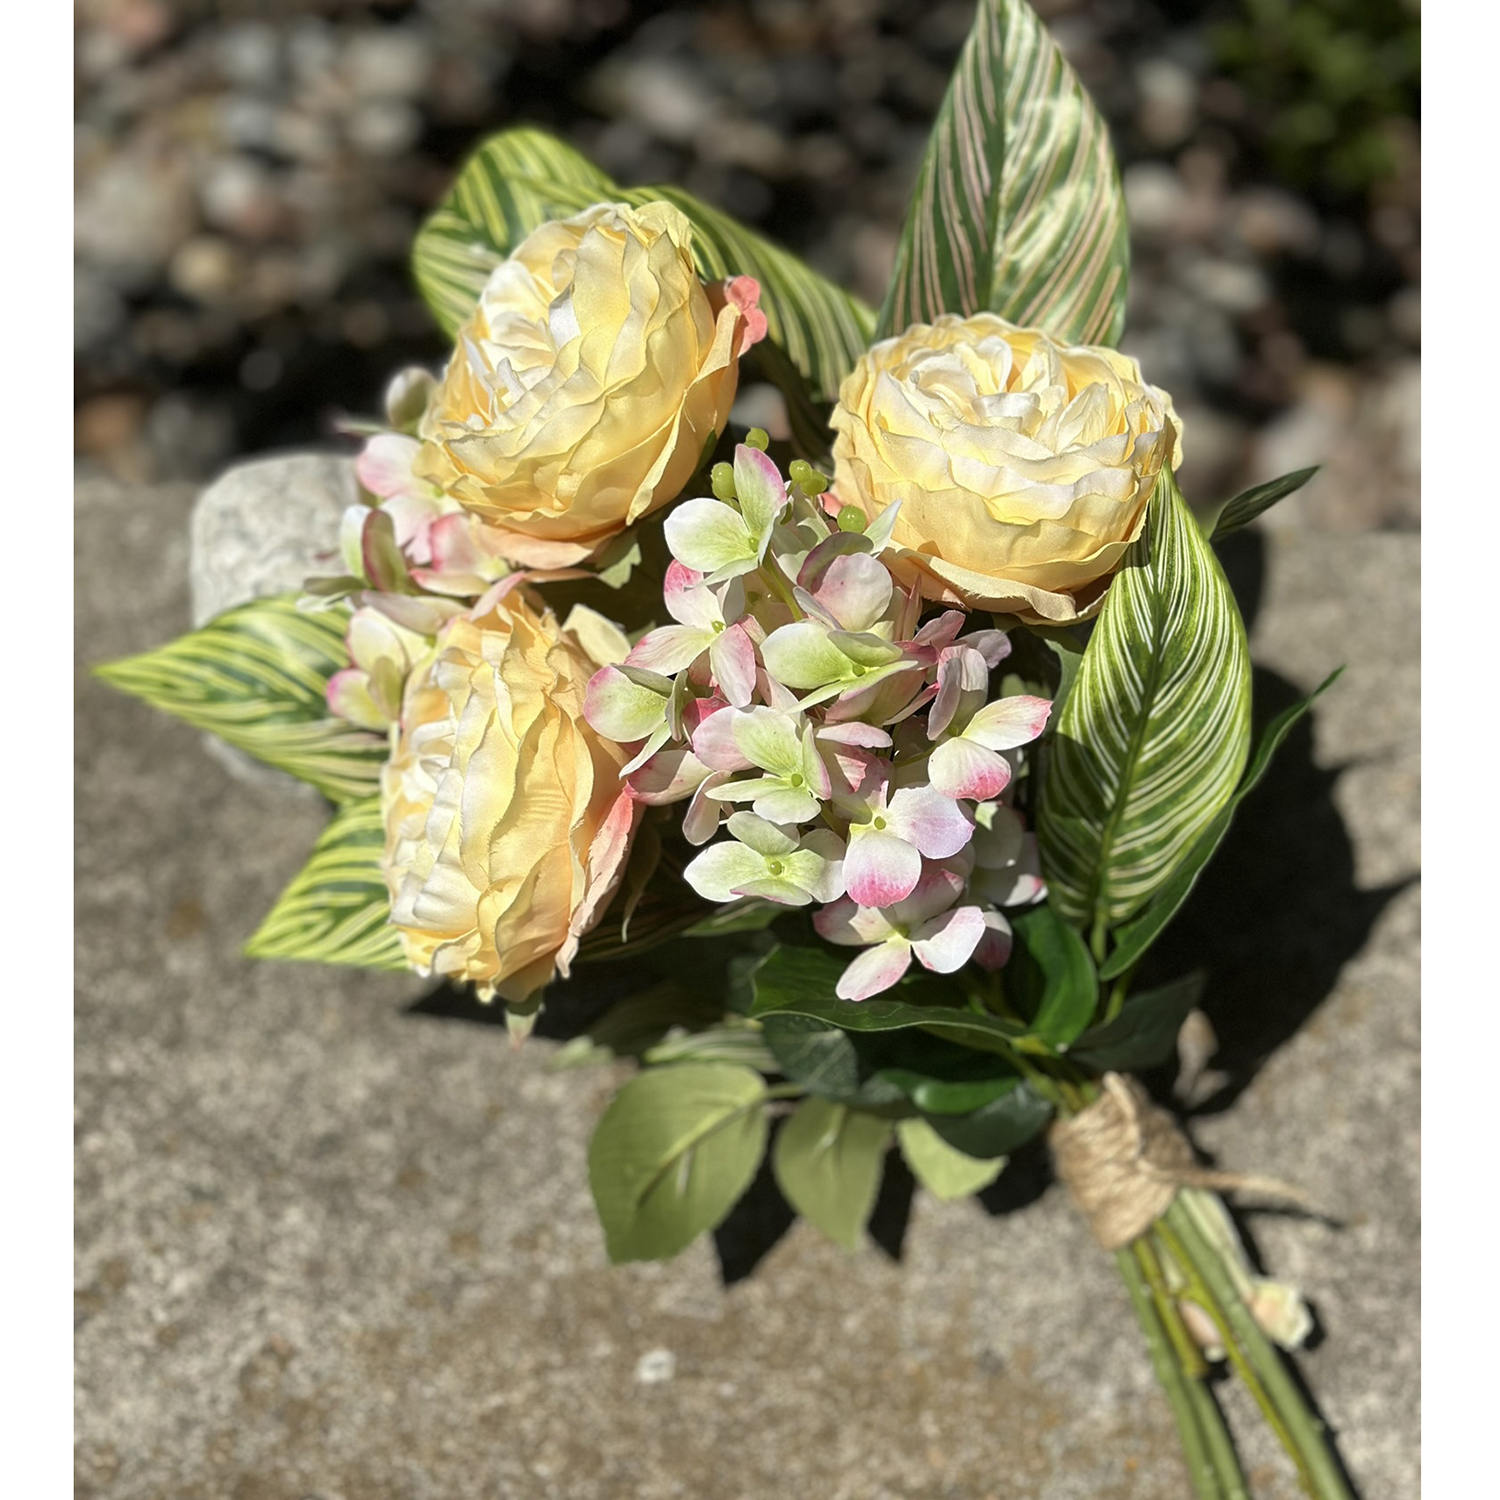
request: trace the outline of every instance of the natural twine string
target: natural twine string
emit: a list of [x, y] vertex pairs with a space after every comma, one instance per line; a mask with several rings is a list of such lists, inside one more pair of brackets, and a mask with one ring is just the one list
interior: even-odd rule
[[1197, 1166], [1191, 1146], [1170, 1115], [1153, 1104], [1137, 1080], [1117, 1073], [1105, 1073], [1099, 1097], [1074, 1117], [1056, 1121], [1048, 1134], [1056, 1170], [1088, 1222], [1096, 1241], [1107, 1251], [1125, 1246], [1148, 1230], [1167, 1209], [1180, 1187], [1246, 1191], [1307, 1207], [1306, 1196], [1284, 1183], [1256, 1175], [1217, 1171]]

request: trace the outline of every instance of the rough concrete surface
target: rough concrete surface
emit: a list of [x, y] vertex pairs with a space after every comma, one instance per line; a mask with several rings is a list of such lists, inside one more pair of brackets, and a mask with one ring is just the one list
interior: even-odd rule
[[[609, 1268], [586, 1191], [585, 1142], [613, 1082], [607, 1072], [549, 1073], [549, 1041], [511, 1052], [502, 1029], [407, 1013], [420, 981], [243, 960], [237, 950], [307, 853], [324, 814], [278, 788], [232, 780], [190, 730], [108, 690], [82, 669], [186, 629], [189, 490], [94, 483], [78, 494], [77, 973], [77, 1494], [104, 1500], [699, 1500], [769, 1500], [786, 1492], [844, 1500], [1174, 1500], [1189, 1493], [1170, 1421], [1115, 1274], [1055, 1187], [1004, 1213], [1046, 1180], [1037, 1162], [1015, 1162], [984, 1205], [913, 1198], [898, 1261], [872, 1243], [848, 1256], [796, 1222], [747, 1275], [726, 1287], [708, 1238], [670, 1265]], [[1417, 1493], [1417, 538], [1283, 531], [1244, 538], [1227, 559], [1254, 623], [1258, 695], [1274, 709], [1341, 660], [1350, 667], [1246, 813], [1175, 941], [1209, 966], [1223, 1087], [1190, 1125], [1217, 1162], [1295, 1180], [1341, 1224], [1264, 1213], [1246, 1221], [1270, 1270], [1302, 1281], [1326, 1334], [1300, 1361], [1366, 1500], [1405, 1500]], [[1256, 1440], [1245, 1448], [1260, 1497], [1295, 1493], [1279, 1453]]]

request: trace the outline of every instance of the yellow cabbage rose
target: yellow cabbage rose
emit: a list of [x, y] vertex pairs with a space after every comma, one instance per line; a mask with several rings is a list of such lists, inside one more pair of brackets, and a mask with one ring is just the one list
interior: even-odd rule
[[477, 983], [481, 997], [524, 1002], [559, 971], [566, 976], [580, 939], [602, 912], [623, 871], [636, 805], [618, 777], [627, 752], [595, 734], [583, 717], [584, 689], [599, 664], [550, 612], [537, 613], [518, 592], [510, 592], [479, 616], [459, 615], [442, 629], [435, 659], [408, 681], [397, 743], [381, 779], [386, 838], [383, 866], [407, 959], [417, 971]]
[[529, 567], [554, 567], [580, 561], [641, 515], [676, 498], [725, 422], [736, 390], [738, 357], [766, 330], [755, 280], [741, 276], [707, 287], [693, 268], [690, 221], [665, 201], [636, 208], [606, 203], [536, 229], [493, 272], [422, 420], [416, 471], [502, 533], [507, 557]]
[[857, 504], [872, 516], [901, 501], [886, 559], [895, 573], [933, 600], [995, 610], [1034, 623], [1068, 623], [1097, 611], [1110, 576], [1143, 528], [1147, 503], [1169, 452], [1180, 463], [1177, 420], [1168, 394], [1144, 383], [1137, 361], [1108, 348], [1059, 345], [1039, 330], [1019, 328], [990, 313], [964, 318], [948, 314], [872, 346], [844, 381], [831, 421], [836, 432], [834, 490], [839, 502]]

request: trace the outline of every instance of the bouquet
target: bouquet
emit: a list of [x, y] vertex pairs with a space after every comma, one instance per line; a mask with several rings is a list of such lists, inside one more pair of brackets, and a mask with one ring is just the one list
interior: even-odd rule
[[[1166, 1058], [1199, 992], [1194, 975], [1141, 990], [1132, 981], [1308, 698], [1251, 739], [1247, 638], [1213, 545], [1308, 479], [1304, 470], [1211, 509], [1191, 509], [1174, 479], [1185, 440], [1170, 397], [1115, 348], [1124, 324], [1128, 228], [1107, 133], [1081, 86], [1024, 0], [982, 0], [925, 154], [884, 306], [868, 309], [791, 256], [674, 186], [622, 187], [557, 139], [523, 128], [484, 142], [416, 240], [414, 274], [455, 347], [444, 371], [401, 371], [362, 446], [339, 551], [298, 595], [254, 600], [159, 650], [102, 668], [106, 679], [318, 788], [335, 807], [326, 832], [247, 950], [262, 957], [409, 970], [474, 988], [524, 1041], [554, 986], [582, 966], [632, 955], [642, 985], [559, 1053], [560, 1065], [621, 1056], [640, 1063], [597, 1124], [588, 1175], [613, 1260], [671, 1257], [731, 1211], [767, 1153], [786, 1200], [837, 1242], [859, 1241], [893, 1142], [925, 1189], [945, 1199], [982, 1191], [1038, 1135], [1103, 1249], [1114, 1256], [1178, 1426], [1196, 1494], [1226, 1500], [1249, 1492], [1209, 1378], [1221, 1366], [1245, 1385], [1314, 1497], [1350, 1493], [1322, 1426], [1282, 1357], [1311, 1327], [1299, 1293], [1254, 1272], [1218, 1191], [1297, 1196], [1274, 1181], [1209, 1171], [1133, 1075]], [[742, 432], [730, 410], [749, 377], [776, 387], [784, 419]]]

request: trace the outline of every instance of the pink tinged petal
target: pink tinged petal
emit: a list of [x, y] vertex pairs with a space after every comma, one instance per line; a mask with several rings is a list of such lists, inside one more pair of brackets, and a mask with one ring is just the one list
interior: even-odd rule
[[757, 706], [737, 711], [731, 730], [735, 742], [743, 754], [755, 765], [778, 776], [787, 777], [801, 773], [802, 752], [796, 725], [789, 716], [763, 706]]
[[929, 970], [943, 974], [955, 972], [967, 962], [985, 933], [984, 918], [978, 906], [966, 906], [945, 913], [913, 929], [911, 933], [912, 948], [919, 961]]
[[[584, 896], [570, 920], [570, 934], [576, 937], [590, 930], [622, 878], [633, 832], [643, 810], [626, 787], [615, 800], [590, 845], [586, 862], [587, 882]], [[560, 970], [567, 978], [567, 968]]]
[[441, 517], [433, 522], [427, 532], [433, 570], [441, 572], [475, 572], [484, 563], [491, 560], [480, 550], [471, 517], [464, 512]]
[[663, 586], [664, 601], [669, 613], [681, 624], [709, 631], [715, 623], [722, 623], [722, 616], [712, 592], [703, 582], [704, 574], [674, 559], [667, 568]]
[[768, 858], [790, 855], [799, 845], [795, 835], [754, 813], [738, 812], [731, 816], [727, 825], [729, 833], [741, 843]]
[[686, 669], [715, 641], [712, 632], [680, 624], [661, 627], [648, 633], [631, 650], [625, 660], [627, 665], [643, 668], [671, 677]]
[[1035, 740], [1046, 726], [1052, 707], [1050, 700], [1024, 695], [1000, 699], [987, 705], [977, 713], [965, 732], [967, 737], [993, 751], [1013, 749]]
[[629, 743], [649, 736], [659, 727], [664, 731], [667, 701], [672, 685], [669, 679], [632, 667], [608, 666], [593, 675], [585, 692], [584, 716], [598, 734], [621, 743]]
[[422, 445], [416, 438], [397, 433], [381, 433], [368, 440], [355, 462], [355, 473], [360, 484], [368, 491], [383, 498], [410, 493], [419, 493], [420, 482], [413, 477], [412, 464]]
[[693, 751], [700, 761], [714, 771], [732, 772], [749, 769], [753, 764], [739, 747], [733, 732], [733, 726], [744, 710], [726, 707], [704, 717], [690, 737]]
[[839, 651], [853, 663], [869, 670], [901, 662], [905, 655], [902, 648], [872, 633], [840, 630], [829, 633], [829, 638]]
[[695, 733], [701, 724], [711, 715], [727, 706], [726, 700], [716, 694], [707, 697], [694, 699], [686, 708], [684, 715], [684, 726], [689, 734]]
[[999, 795], [1011, 780], [1012, 768], [1004, 757], [964, 737], [946, 741], [935, 748], [929, 759], [927, 769], [931, 786], [946, 797], [984, 801]]
[[808, 892], [788, 879], [768, 876], [762, 879], [748, 882], [735, 888], [732, 894], [736, 897], [751, 897], [769, 900], [781, 904], [793, 906], [804, 906], [810, 904], [812, 899]]
[[798, 708], [798, 700], [796, 695], [769, 676], [763, 667], [758, 667], [756, 675], [757, 691], [761, 699], [771, 707], [781, 712], [794, 713]]
[[369, 677], [362, 669], [350, 667], [333, 674], [327, 681], [325, 692], [330, 711], [336, 716], [360, 727], [377, 731], [385, 731], [392, 721], [376, 704], [369, 690]]
[[911, 964], [911, 947], [903, 938], [893, 937], [876, 947], [869, 949], [853, 960], [840, 977], [835, 992], [839, 998], [852, 1001], [864, 1000], [892, 987], [905, 975]]
[[922, 870], [921, 857], [916, 847], [893, 833], [876, 831], [852, 832], [845, 864], [846, 887], [850, 896], [860, 905], [875, 907], [891, 906], [908, 896], [916, 886]]
[[808, 790], [821, 801], [829, 798], [833, 791], [830, 773], [818, 750], [814, 727], [808, 723], [803, 730], [802, 740], [801, 775]]
[[690, 797], [710, 774], [687, 747], [674, 746], [661, 751], [630, 775], [629, 785], [634, 796], [642, 803], [650, 806], [665, 805]]
[[948, 610], [918, 629], [912, 643], [941, 651], [955, 640], [965, 621], [966, 617], [962, 611]]
[[876, 759], [868, 752], [857, 749], [845, 749], [836, 745], [829, 750], [832, 762], [830, 777], [831, 796], [846, 797], [860, 790]]
[[758, 563], [756, 545], [740, 515], [728, 505], [710, 497], [690, 500], [678, 506], [665, 518], [664, 531], [672, 555], [687, 566], [710, 576], [726, 569], [748, 571]]
[[745, 275], [736, 275], [726, 279], [723, 284], [723, 294], [726, 302], [734, 305], [740, 310], [744, 323], [744, 333], [741, 352], [766, 337], [768, 330], [767, 315], [757, 306], [761, 290], [759, 283], [755, 278]]
[[720, 802], [754, 801], [784, 788], [785, 784], [781, 778], [772, 776], [757, 777], [727, 780], [711, 793]]
[[962, 638], [959, 644], [979, 651], [991, 669], [1010, 656], [1012, 649], [1010, 640], [1006, 632], [999, 630], [987, 629], [972, 632]]
[[851, 899], [843, 898], [823, 907], [813, 915], [813, 925], [818, 934], [826, 940], [843, 946], [865, 946], [883, 941], [895, 932], [882, 912], [877, 909], [861, 907]]
[[988, 685], [988, 668], [984, 658], [978, 651], [959, 646], [944, 648], [939, 657], [937, 682], [938, 692], [928, 716], [928, 738], [935, 740], [957, 720], [961, 729], [983, 705]]
[[831, 630], [840, 628], [841, 623], [836, 615], [805, 589], [798, 585], [793, 587], [793, 595], [796, 602], [806, 615]]
[[957, 802], [932, 788], [908, 787], [896, 791], [890, 801], [886, 817], [888, 829], [899, 838], [910, 841], [922, 854], [932, 859], [941, 859], [956, 854], [968, 843], [974, 827]]
[[621, 779], [626, 779], [655, 755], [670, 738], [669, 725], [663, 724], [646, 739], [637, 752], [620, 770], [618, 774]]
[[817, 730], [817, 739], [822, 742], [870, 749], [889, 748], [892, 742], [890, 734], [875, 726], [860, 722], [824, 725]]
[[986, 910], [984, 914], [984, 931], [972, 955], [974, 962], [991, 973], [1005, 966], [1010, 956], [1013, 945], [1012, 930], [1008, 921], [999, 912]]
[[465, 611], [462, 605], [447, 599], [424, 598], [420, 596], [367, 593], [360, 596], [362, 606], [377, 610], [398, 625], [419, 635], [433, 636], [451, 619]]
[[744, 521], [757, 549], [757, 561], [763, 557], [773, 527], [788, 502], [784, 479], [774, 461], [763, 451], [741, 444], [736, 447], [733, 462], [736, 495]]
[[929, 863], [923, 869], [919, 880], [909, 896], [895, 905], [890, 914], [891, 919], [903, 928], [910, 930], [948, 910], [963, 895], [964, 883], [962, 876], [945, 865], [937, 865]]
[[748, 707], [754, 699], [757, 666], [754, 645], [743, 625], [737, 623], [712, 638], [710, 649], [710, 663], [714, 681], [732, 705]]
[[767, 878], [765, 858], [754, 850], [733, 840], [713, 844], [695, 857], [684, 870], [683, 877], [696, 893], [711, 902], [725, 902], [735, 899], [736, 888]]
[[714, 772], [702, 782], [694, 792], [683, 820], [682, 829], [685, 840], [696, 847], [707, 843], [716, 835], [722, 814], [722, 805], [711, 795], [727, 778], [727, 772]]

